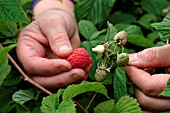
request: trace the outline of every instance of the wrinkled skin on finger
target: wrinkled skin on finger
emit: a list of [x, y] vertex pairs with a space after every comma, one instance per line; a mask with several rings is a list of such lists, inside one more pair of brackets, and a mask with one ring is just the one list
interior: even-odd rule
[[[23, 29], [20, 34], [17, 41], [18, 45], [16, 49], [17, 54], [18, 58], [25, 70], [31, 78], [40, 84], [45, 87], [51, 88], [55, 88], [64, 87], [70, 84], [79, 82], [84, 80], [87, 79], [87, 72], [84, 71], [86, 70], [78, 69], [72, 69], [71, 65], [66, 59], [72, 52], [74, 49], [80, 46], [80, 40], [76, 21], [67, 13], [63, 11], [59, 10], [49, 10], [45, 12], [34, 21]], [[86, 71], [90, 71], [89, 67]]]
[[146, 111], [151, 112], [158, 112], [166, 110], [170, 110], [170, 98], [164, 97], [159, 96], [159, 95], [165, 88], [167, 84], [167, 82], [170, 78], [170, 74], [162, 74], [164, 73], [153, 74], [152, 71], [154, 68], [161, 67], [166, 68], [169, 73], [170, 71], [170, 60], [169, 58], [170, 54], [170, 50], [169, 52], [170, 45], [164, 45], [166, 46], [157, 47], [146, 49], [140, 52], [132, 54], [129, 55], [129, 63], [127, 67], [125, 67], [125, 71], [127, 76], [132, 82], [135, 86], [136, 87], [135, 91], [135, 95], [141, 107], [145, 109]]

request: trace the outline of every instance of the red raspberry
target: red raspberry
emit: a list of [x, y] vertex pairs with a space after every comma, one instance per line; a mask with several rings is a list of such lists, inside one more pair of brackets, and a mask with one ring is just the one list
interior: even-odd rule
[[72, 66], [72, 68], [79, 68], [84, 69], [88, 67], [92, 62], [92, 60], [87, 51], [83, 48], [79, 48], [75, 49], [72, 53], [67, 59], [68, 63], [69, 61]]

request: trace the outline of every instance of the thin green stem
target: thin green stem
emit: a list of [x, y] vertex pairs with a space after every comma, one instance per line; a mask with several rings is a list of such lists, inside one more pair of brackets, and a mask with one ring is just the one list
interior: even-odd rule
[[169, 44], [169, 39], [167, 39], [166, 42], [166, 44]]
[[124, 51], [124, 46], [122, 45], [121, 44], [122, 48], [122, 54]]
[[86, 108], [86, 110], [88, 110], [95, 97], [97, 94], [97, 93], [96, 91], [89, 103]]
[[106, 33], [107, 31], [107, 29], [104, 29], [100, 31], [100, 34]]

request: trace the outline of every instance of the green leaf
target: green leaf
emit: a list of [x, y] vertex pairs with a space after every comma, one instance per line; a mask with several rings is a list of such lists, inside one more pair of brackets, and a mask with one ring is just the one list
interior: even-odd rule
[[159, 37], [159, 32], [155, 31], [156, 32], [149, 33], [146, 38], [153, 42], [155, 42]]
[[35, 98], [36, 94], [35, 90], [31, 88], [32, 89], [26, 90], [20, 90], [16, 92], [12, 95], [12, 99], [16, 102], [20, 104], [23, 104], [28, 101], [33, 99], [37, 99]]
[[125, 31], [129, 34], [127, 35], [131, 35], [134, 34], [143, 36], [143, 34], [141, 28], [138, 26], [134, 25], [120, 24], [116, 24], [115, 26], [118, 31]]
[[122, 67], [117, 67], [114, 74], [113, 86], [114, 88], [114, 95], [116, 102], [118, 100], [123, 96], [127, 95], [126, 80], [126, 76], [124, 71]]
[[0, 0], [0, 20], [14, 22], [19, 22], [28, 23], [26, 15], [23, 11], [22, 8], [21, 8], [18, 0]]
[[58, 107], [57, 111], [54, 113], [76, 113], [76, 111], [75, 106], [76, 106], [72, 100], [70, 99], [68, 100], [62, 101]]
[[170, 16], [166, 16], [163, 20], [162, 22], [156, 23], [151, 24], [151, 26], [152, 26], [164, 36], [165, 38], [170, 39], [170, 32], [169, 34], [170, 30]]
[[5, 36], [8, 37], [12, 37], [16, 36], [17, 32], [17, 24], [15, 22], [1, 21], [0, 22], [0, 33]]
[[17, 109], [17, 113], [31, 113], [31, 112], [26, 106], [19, 104], [17, 104], [16, 109]]
[[109, 72], [106, 77], [102, 82], [102, 83], [106, 85], [107, 84], [112, 84], [113, 82], [113, 73]]
[[135, 49], [130, 49], [125, 47], [124, 50], [125, 53], [131, 54], [136, 52]]
[[[59, 102], [59, 94], [52, 94], [48, 96], [43, 98], [42, 105], [40, 109], [41, 109], [41, 112], [46, 113], [76, 113], [75, 110], [76, 112], [75, 106], [76, 106], [72, 100], [70, 99], [63, 101], [60, 103]], [[61, 91], [63, 91], [62, 89]]]
[[156, 22], [157, 21], [157, 17], [153, 14], [146, 14], [144, 15], [137, 21], [140, 25], [149, 30], [153, 30], [153, 26], [152, 28], [151, 23]]
[[94, 109], [94, 113], [113, 113], [113, 109], [115, 104], [113, 99], [110, 100], [102, 102], [95, 107]]
[[105, 41], [106, 42], [110, 40], [113, 40], [114, 36], [117, 34], [117, 30], [111, 23], [107, 22], [107, 25], [108, 27], [106, 36]]
[[120, 98], [118, 102], [116, 104], [114, 108], [114, 111], [111, 113], [144, 113], [140, 110], [142, 109], [140, 108], [138, 102], [137, 104], [137, 100], [132, 98], [133, 97], [125, 96], [121, 98]]
[[107, 31], [106, 29], [102, 29], [104, 30], [94, 32], [91, 36], [90, 39], [91, 40], [97, 40], [99, 36]]
[[169, 6], [170, 2], [167, 0], [143, 0], [141, 6], [142, 4], [142, 8], [149, 13], [150, 13], [158, 15], [162, 15], [162, 13], [163, 9]]
[[95, 79], [94, 77], [97, 66], [97, 64], [95, 58], [96, 57], [93, 53], [91, 49], [97, 45], [100, 44], [99, 41], [95, 40], [91, 41], [83, 41], [81, 44], [81, 46], [85, 48], [88, 52], [89, 53], [91, 58], [92, 58], [92, 65], [93, 65], [91, 70], [89, 76], [92, 80], [96, 80]]
[[[0, 113], [9, 113], [8, 110], [13, 109], [13, 105], [10, 104], [12, 104], [11, 101], [13, 102], [11, 99], [12, 94], [15, 92], [12, 88], [6, 88], [8, 87], [3, 88], [5, 87], [0, 87], [0, 100], [1, 98], [0, 105]], [[8, 112], [5, 112], [6, 111]]]
[[[5, 113], [11, 113], [9, 112], [17, 106], [17, 105], [14, 101], [10, 101], [7, 105], [6, 103], [6, 106], [3, 107], [2, 112], [0, 109], [0, 112]], [[5, 101], [6, 101], [6, 100], [5, 99]], [[0, 103], [0, 105], [1, 105], [1, 104]]]
[[146, 48], [153, 47], [154, 46], [153, 42], [142, 36], [136, 35], [129, 35], [128, 38], [128, 42], [132, 44]]
[[59, 97], [63, 94], [65, 89], [59, 89], [57, 92], [57, 96]]
[[48, 96], [43, 98], [42, 104], [41, 108], [40, 108], [43, 113], [55, 113], [55, 112], [57, 109], [59, 105], [59, 99], [57, 94], [52, 94]]
[[93, 22], [95, 24], [97, 24], [101, 22], [107, 17], [108, 17], [109, 14], [114, 4], [114, 2], [117, 0], [79, 0], [75, 7], [75, 13], [78, 20], [89, 20]]
[[3, 38], [7, 38], [5, 36], [0, 33], [0, 39]]
[[160, 41], [156, 43], [155, 46], [157, 46], [157, 47], [166, 45], [166, 43], [162, 41]]
[[109, 17], [109, 22], [113, 24], [113, 25], [121, 23], [124, 24], [130, 24], [136, 20], [136, 17], [132, 15], [124, 13], [116, 13], [112, 15]]
[[12, 86], [16, 85], [22, 81], [21, 74], [17, 71], [15, 69], [11, 70], [11, 71], [4, 80], [2, 85], [5, 86]]
[[170, 78], [167, 83], [167, 85], [165, 89], [159, 94], [160, 96], [169, 97], [170, 97]]
[[[12, 39], [7, 39], [1, 44], [8, 44], [6, 45], [16, 44], [17, 38], [15, 37]], [[2, 38], [7, 38], [5, 37], [4, 37]]]
[[130, 87], [129, 85], [128, 91], [128, 95], [132, 97], [136, 95], [135, 94], [134, 88], [135, 89], [133, 85], [131, 85]]
[[71, 99], [79, 94], [86, 92], [92, 91], [100, 93], [106, 96], [107, 97], [108, 97], [106, 87], [105, 89], [104, 85], [101, 84], [103, 83], [95, 82], [88, 82], [86, 81], [82, 82], [83, 83], [77, 85], [75, 84], [68, 86], [65, 90], [62, 97], [64, 101], [65, 100]]
[[13, 49], [16, 45], [11, 45], [9, 46], [4, 48], [0, 48], [0, 87], [2, 85], [3, 81], [7, 76], [10, 72], [11, 70], [11, 66], [9, 66], [8, 61], [7, 53]]
[[97, 31], [97, 29], [93, 23], [89, 21], [85, 20], [81, 20], [78, 24], [79, 30], [82, 35], [88, 40], [90, 40], [90, 36], [91, 37], [93, 33]]
[[32, 111], [32, 113], [42, 113], [40, 107], [41, 106], [39, 106], [35, 107]]
[[20, 4], [21, 6], [24, 10], [25, 11], [31, 10], [30, 9], [30, 5], [31, 7], [32, 0], [20, 0]]

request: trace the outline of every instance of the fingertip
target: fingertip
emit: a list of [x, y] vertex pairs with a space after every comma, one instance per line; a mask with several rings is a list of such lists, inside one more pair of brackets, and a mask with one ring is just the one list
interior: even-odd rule
[[129, 56], [129, 64], [133, 64], [133, 63], [137, 62], [138, 58], [138, 53], [133, 53], [135, 54], [131, 54], [127, 55]]
[[[69, 37], [66, 29], [65, 26], [61, 25], [57, 25], [59, 26], [50, 31], [47, 37], [49, 41], [51, 49], [55, 54], [56, 55], [59, 57], [64, 58], [68, 57], [68, 55], [70, 55], [73, 50], [72, 47], [70, 40], [70, 37]], [[55, 29], [55, 31], [53, 30]]]
[[127, 66], [123, 67], [123, 68], [126, 73], [130, 72], [135, 69], [137, 69], [137, 67], [131, 66]]
[[59, 57], [62, 58], [66, 58], [71, 54], [73, 50], [71, 46], [72, 45], [66, 44], [62, 45], [57, 45], [57, 46], [54, 50], [53, 48], [53, 52]]
[[73, 79], [76, 80], [85, 80], [86, 76], [86, 74], [84, 70], [80, 69], [76, 68], [78, 69], [72, 69], [73, 74], [72, 75]]
[[73, 74], [72, 77], [75, 81], [75, 82], [80, 81], [84, 80], [83, 79], [80, 75], [76, 74]]

